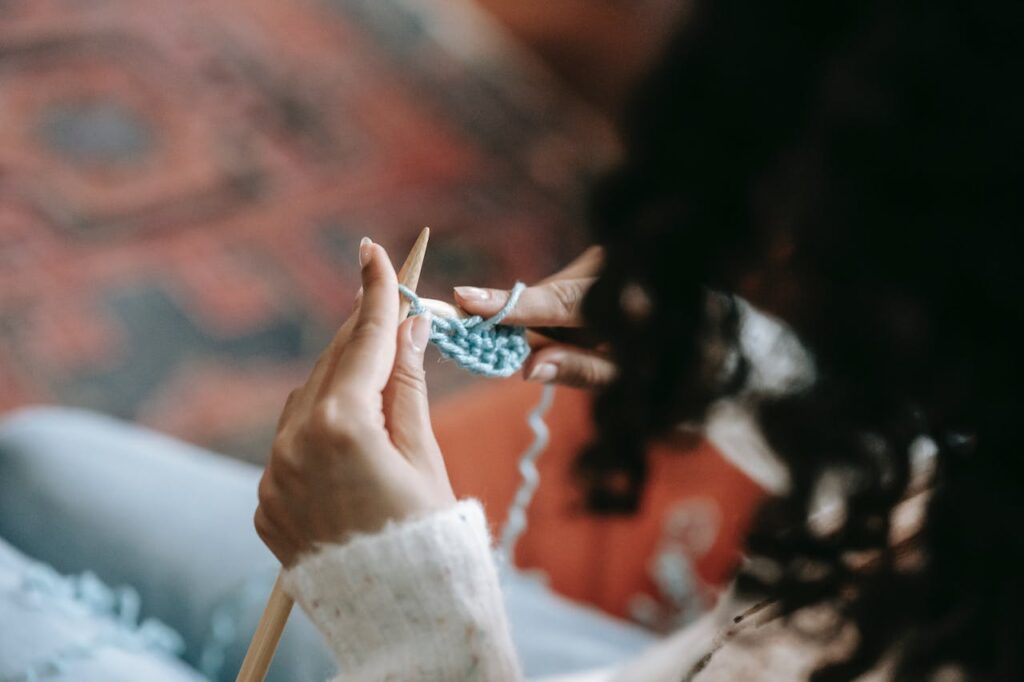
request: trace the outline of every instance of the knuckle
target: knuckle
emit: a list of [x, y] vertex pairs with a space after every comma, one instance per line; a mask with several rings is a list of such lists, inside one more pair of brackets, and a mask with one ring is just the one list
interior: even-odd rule
[[265, 472], [261, 478], [258, 485], [258, 501], [260, 506], [263, 506], [271, 502], [275, 498], [276, 492], [269, 474]]
[[552, 296], [560, 311], [569, 316], [575, 316], [582, 298], [582, 289], [574, 282], [566, 280], [552, 282], [549, 286]]
[[277, 424], [279, 430], [283, 428], [292, 418], [298, 404], [301, 398], [302, 392], [302, 388], [296, 388], [289, 392], [281, 411]]
[[325, 436], [333, 432], [337, 409], [331, 400], [321, 400], [316, 403], [311, 410], [305, 424], [305, 431], [310, 435], [316, 437], [321, 435]]
[[594, 358], [578, 358], [564, 364], [560, 376], [562, 382], [575, 387], [588, 388], [600, 386], [607, 382], [608, 376], [602, 361]]
[[290, 450], [271, 460], [264, 477], [267, 481], [264, 495], [268, 504], [280, 499], [282, 490], [294, 490], [296, 485], [301, 485], [304, 474], [303, 462], [295, 452]]
[[268, 499], [275, 499], [278, 489], [273, 486], [282, 485], [289, 485], [301, 480], [304, 470], [304, 464], [301, 450], [290, 444], [286, 447], [276, 447], [273, 451], [263, 478], [261, 482], [261, 494], [265, 489]]
[[314, 435], [323, 435], [328, 436], [334, 433], [338, 428], [338, 424], [341, 420], [340, 417], [344, 410], [339, 403], [338, 399], [332, 396], [319, 400], [311, 410], [308, 420], [308, 431]]
[[253, 520], [254, 527], [259, 537], [266, 543], [274, 536], [274, 530], [273, 525], [270, 521], [263, 507], [259, 506], [255, 512]]
[[345, 408], [346, 401], [333, 397], [321, 401], [313, 408], [308, 427], [308, 434], [311, 438], [337, 446], [344, 446], [350, 444], [356, 440], [356, 420], [354, 410]]
[[292, 449], [293, 438], [289, 430], [281, 429], [275, 435], [271, 447], [271, 459], [279, 459], [285, 457]]
[[371, 341], [383, 337], [386, 332], [385, 323], [377, 316], [368, 315], [360, 318], [352, 332], [351, 341], [361, 341], [359, 342]]
[[300, 387], [296, 387], [289, 392], [285, 401], [283, 410], [287, 412], [292, 409], [299, 399], [302, 391]]
[[586, 385], [591, 386], [599, 384], [601, 381], [601, 373], [596, 362], [592, 360], [589, 360], [582, 363], [580, 373], [581, 379]]
[[558, 376], [559, 382], [572, 387], [589, 387], [591, 384], [588, 370], [579, 363], [565, 363], [560, 369]]
[[395, 364], [392, 374], [392, 382], [396, 385], [408, 389], [412, 389], [418, 392], [425, 392], [426, 387], [425, 374], [424, 368], [403, 363]]
[[608, 384], [614, 380], [616, 375], [615, 365], [603, 359], [596, 359], [591, 361], [591, 381], [593, 386], [603, 386]]

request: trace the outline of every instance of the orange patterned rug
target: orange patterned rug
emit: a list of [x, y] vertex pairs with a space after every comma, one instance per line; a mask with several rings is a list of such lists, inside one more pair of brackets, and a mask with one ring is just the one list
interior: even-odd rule
[[[357, 277], [355, 244], [365, 234], [384, 244], [398, 260], [424, 223], [434, 229], [421, 292], [443, 298], [454, 283], [505, 285], [542, 276], [575, 254], [583, 244], [581, 197], [601, 148], [598, 122], [479, 12], [461, 4], [368, 0], [225, 0], [219, 3], [148, 0], [1, 0], [0, 5], [0, 410], [40, 401], [84, 406], [138, 421], [222, 451], [262, 459], [283, 397], [303, 376], [349, 307]], [[452, 369], [432, 371], [437, 394], [466, 380]]]

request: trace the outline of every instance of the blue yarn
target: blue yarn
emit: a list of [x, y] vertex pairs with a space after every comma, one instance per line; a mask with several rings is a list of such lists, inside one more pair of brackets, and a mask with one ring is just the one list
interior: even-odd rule
[[[499, 324], [515, 306], [526, 285], [518, 281], [512, 289], [508, 300], [501, 310], [492, 317], [485, 319], [480, 316], [472, 316], [465, 319], [435, 316], [432, 321], [430, 340], [443, 355], [471, 373], [489, 377], [508, 377], [520, 369], [530, 352], [523, 327]], [[399, 285], [400, 292], [411, 302], [410, 315], [417, 315], [426, 311], [418, 296], [405, 286]]]
[[545, 384], [540, 400], [527, 416], [527, 423], [534, 435], [532, 442], [520, 456], [518, 467], [521, 477], [521, 483], [511, 503], [498, 547], [499, 566], [505, 569], [512, 561], [515, 547], [519, 538], [527, 528], [526, 512], [540, 482], [540, 475], [536, 463], [549, 444], [550, 432], [544, 420], [544, 416], [553, 404], [554, 396], [554, 384]]

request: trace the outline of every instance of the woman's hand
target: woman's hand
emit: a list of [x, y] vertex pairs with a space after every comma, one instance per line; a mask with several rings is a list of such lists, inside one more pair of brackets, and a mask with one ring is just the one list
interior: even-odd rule
[[[604, 352], [565, 340], [582, 326], [581, 305], [586, 293], [595, 280], [603, 258], [601, 247], [591, 247], [565, 268], [534, 286], [525, 289], [515, 307], [502, 323], [527, 326], [529, 342], [534, 351], [523, 366], [524, 375], [527, 380], [548, 383], [553, 382], [577, 387], [592, 388], [606, 384], [614, 378], [617, 369]], [[456, 302], [466, 312], [486, 317], [496, 314], [508, 301], [509, 291], [460, 286], [454, 289]]]
[[290, 394], [279, 421], [272, 454], [259, 486], [259, 505], [254, 518], [258, 534], [286, 568], [319, 543], [340, 542], [355, 533], [375, 533], [390, 520], [398, 520], [446, 508], [455, 502], [440, 450], [431, 428], [422, 359], [430, 327], [429, 315], [416, 316], [398, 324], [399, 298], [396, 275], [384, 249], [365, 238], [359, 247], [363, 290], [353, 313], [318, 360], [307, 382]]

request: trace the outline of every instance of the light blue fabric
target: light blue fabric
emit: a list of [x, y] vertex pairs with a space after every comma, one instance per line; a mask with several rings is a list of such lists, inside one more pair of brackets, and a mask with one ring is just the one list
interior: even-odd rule
[[[130, 585], [139, 592], [143, 617], [156, 617], [178, 631], [185, 641], [184, 661], [197, 668], [209, 643], [218, 641], [214, 616], [225, 611], [237, 612], [241, 635], [227, 649], [220, 679], [232, 681], [278, 569], [277, 561], [262, 544], [252, 528], [259, 468], [218, 456], [148, 430], [88, 412], [49, 407], [19, 412], [0, 425], [0, 536], [29, 556], [47, 563], [64, 575], [92, 571], [109, 586]], [[296, 609], [268, 677], [272, 682], [322, 681], [330, 676], [334, 668], [314, 626]], [[0, 623], [0, 634], [14, 625]]]
[[165, 626], [151, 619], [138, 623], [138, 596], [129, 587], [111, 591], [90, 573], [68, 577], [60, 576], [50, 567], [30, 560], [0, 540], [0, 682], [32, 682], [56, 679], [102, 679], [108, 682], [132, 682], [142, 679], [152, 682], [200, 682], [201, 676], [175, 657], [182, 644], [179, 637]]
[[[183, 660], [196, 669], [204, 669], [216, 680], [233, 680], [278, 569], [277, 562], [256, 536], [252, 524], [259, 468], [224, 458], [145, 429], [91, 413], [63, 408], [39, 408], [21, 411], [0, 422], [0, 536], [27, 556], [49, 564], [62, 574], [81, 574], [90, 570], [109, 586], [130, 585], [139, 593], [142, 618], [157, 618], [179, 632], [184, 643]], [[647, 632], [559, 598], [536, 580], [511, 573], [505, 591], [513, 631], [527, 674], [533, 676], [605, 666], [634, 654], [654, 640]], [[25, 615], [13, 594], [0, 588], [0, 641], [12, 641], [18, 631], [18, 656], [0, 647], [0, 671], [47, 657], [58, 647], [80, 641], [101, 616], [62, 621], [59, 610], [37, 608], [35, 629], [18, 629]], [[99, 655], [70, 663], [64, 675], [40, 678], [84, 682], [137, 679], [159, 682], [193, 682], [196, 674], [162, 656], [109, 646]], [[319, 633], [298, 609], [294, 611], [267, 679], [271, 682], [323, 682], [335, 672]], [[13, 549], [0, 547], [0, 587], [6, 571], [9, 584], [34, 565]], [[146, 676], [119, 677], [118, 666], [133, 665], [146, 658]]]

